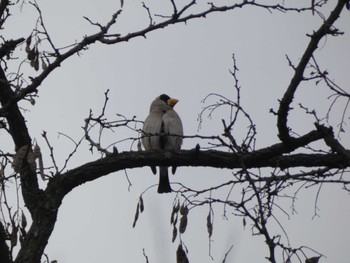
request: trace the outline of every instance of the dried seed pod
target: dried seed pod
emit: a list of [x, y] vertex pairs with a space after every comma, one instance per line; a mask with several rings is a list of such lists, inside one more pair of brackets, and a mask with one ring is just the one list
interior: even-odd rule
[[34, 60], [36, 56], [36, 51], [34, 46], [32, 49], [31, 49], [27, 52], [27, 56], [28, 60], [32, 61], [30, 62], [34, 61]]
[[188, 207], [183, 203], [181, 206], [180, 210], [180, 214], [183, 215], [187, 215], [188, 213]]
[[314, 257], [306, 259], [305, 262], [306, 263], [318, 263], [320, 258], [322, 257], [320, 256], [316, 257]]
[[178, 232], [176, 227], [174, 224], [173, 228], [172, 243], [175, 241], [177, 236], [177, 232]]
[[174, 207], [175, 212], [177, 213], [179, 211], [180, 207], [180, 202], [178, 201], [176, 205]]
[[176, 225], [178, 221], [178, 216], [179, 218], [178, 213], [176, 213], [175, 216], [174, 220], [173, 225]]
[[183, 248], [181, 243], [178, 247], [176, 254], [176, 262], [179, 263], [189, 263], [189, 261], [187, 257], [186, 253], [183, 249]]
[[138, 151], [142, 151], [141, 141], [139, 138], [137, 145], [137, 147]]
[[133, 224], [133, 228], [134, 228], [138, 219], [139, 215], [139, 204], [138, 202], [135, 215]]
[[39, 165], [39, 172], [41, 177], [44, 182], [46, 179], [44, 172], [44, 168], [42, 156], [41, 154], [38, 159]]
[[35, 61], [34, 60], [30, 60], [30, 66], [34, 68], [35, 66]]
[[35, 58], [39, 59], [39, 51], [37, 46], [35, 46]]
[[186, 231], [188, 220], [187, 214], [186, 214], [182, 216], [180, 220], [179, 231], [182, 234]]
[[175, 215], [174, 209], [173, 208], [171, 215], [170, 223], [173, 224], [174, 223]]
[[207, 218], [207, 230], [209, 235], [209, 239], [212, 235], [213, 229], [213, 226], [211, 218], [211, 211], [209, 211]]
[[24, 229], [25, 229], [27, 225], [27, 221], [24, 213], [23, 212], [22, 210], [21, 219], [21, 228]]
[[144, 204], [142, 196], [141, 195], [139, 199], [140, 207], [140, 212], [142, 213], [144, 210]]
[[18, 150], [14, 157], [14, 159], [12, 163], [12, 166], [15, 172], [20, 172], [21, 169], [23, 164], [23, 161], [26, 155], [28, 147], [29, 146], [25, 145]]
[[34, 98], [32, 97], [31, 96], [29, 100], [31, 104], [32, 105], [34, 106], [36, 102]]
[[39, 58], [37, 55], [34, 60], [34, 68], [37, 72], [39, 69]]
[[0, 163], [0, 184], [5, 177], [4, 167], [2, 163]]
[[18, 228], [17, 226], [13, 226], [13, 227], [11, 235], [11, 241], [10, 239], [11, 244], [11, 248], [13, 248], [17, 245], [18, 237]]
[[26, 40], [26, 45], [29, 46], [31, 45], [32, 37], [32, 35], [30, 35]]
[[41, 156], [41, 150], [38, 144], [36, 143], [33, 150], [34, 157], [37, 159], [38, 158]]
[[179, 210], [180, 204], [179, 206], [179, 202], [177, 202], [177, 204], [173, 206], [173, 209], [171, 215], [171, 221], [170, 219], [171, 224], [175, 224], [173, 225], [177, 224], [173, 222], [176, 220], [177, 222], [177, 214]]
[[44, 59], [42, 58], [41, 57], [41, 61], [42, 69], [45, 70], [48, 68], [48, 67]]
[[25, 48], [26, 53], [29, 53], [31, 49], [30, 50], [30, 46], [27, 45]]

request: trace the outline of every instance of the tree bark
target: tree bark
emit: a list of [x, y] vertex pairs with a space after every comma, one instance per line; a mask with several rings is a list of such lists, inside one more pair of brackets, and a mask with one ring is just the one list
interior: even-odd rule
[[[18, 107], [17, 103], [13, 103], [12, 100], [15, 94], [12, 90], [10, 85], [2, 68], [0, 66], [0, 102], [2, 106], [9, 105], [5, 114], [5, 117], [7, 121], [9, 130], [15, 145], [15, 150], [18, 151], [22, 147], [26, 145], [31, 146], [31, 139], [26, 126], [25, 120]], [[42, 191], [40, 190], [38, 185], [37, 174], [31, 170], [30, 166], [25, 160], [22, 165], [20, 174], [22, 187], [22, 191], [25, 204], [33, 216], [33, 211], [35, 208]]]
[[12, 263], [12, 262], [10, 254], [8, 245], [6, 243], [6, 239], [7, 241], [6, 233], [3, 225], [0, 221], [0, 262], [3, 263]]

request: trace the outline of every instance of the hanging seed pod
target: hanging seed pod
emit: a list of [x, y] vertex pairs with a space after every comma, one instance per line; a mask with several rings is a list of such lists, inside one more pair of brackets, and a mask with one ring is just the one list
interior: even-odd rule
[[35, 58], [39, 59], [39, 51], [37, 46], [35, 46]]
[[176, 262], [179, 263], [189, 263], [189, 261], [185, 252], [183, 249], [182, 244], [181, 243], [178, 247], [176, 254]]
[[35, 144], [33, 152], [35, 159], [38, 159], [39, 167], [39, 172], [42, 180], [44, 181], [46, 180], [44, 172], [44, 168], [43, 161], [42, 157], [41, 150], [38, 144]]
[[31, 60], [30, 62], [30, 66], [34, 68], [35, 67], [35, 63], [34, 60]]
[[178, 216], [179, 218], [178, 213], [176, 213], [175, 216], [174, 220], [173, 225], [176, 225], [178, 221]]
[[44, 168], [42, 156], [40, 154], [39, 160], [38, 158], [39, 164], [39, 172], [42, 180], [45, 181], [46, 179], [44, 172]]
[[139, 199], [140, 207], [140, 212], [142, 213], [144, 210], [144, 204], [142, 196], [141, 195]]
[[26, 40], [26, 46], [30, 46], [31, 44], [32, 39], [32, 35], [30, 35]]
[[23, 212], [22, 210], [21, 219], [21, 228], [24, 229], [26, 228], [27, 224], [27, 220], [24, 213]]
[[15, 172], [20, 172], [20, 171], [22, 167], [24, 158], [26, 155], [28, 146], [26, 145], [24, 146], [22, 146], [17, 152], [14, 157], [14, 159], [12, 163], [12, 166]]
[[179, 231], [182, 234], [186, 231], [188, 220], [187, 214], [186, 214], [182, 216], [180, 220]]
[[36, 102], [34, 98], [32, 97], [31, 96], [29, 100], [31, 104], [32, 105], [34, 106]]
[[33, 152], [35, 159], [39, 158], [41, 155], [41, 150], [38, 144], [36, 143], [34, 147]]
[[34, 68], [37, 72], [39, 69], [39, 58], [37, 55], [34, 60]]
[[177, 231], [178, 232], [176, 227], [174, 224], [173, 228], [172, 243], [176, 240], [177, 235]]
[[18, 237], [18, 228], [17, 226], [13, 226], [12, 232], [11, 234], [11, 238], [10, 243], [11, 241], [11, 247], [13, 248], [17, 245]]
[[138, 151], [142, 151], [141, 141], [142, 140], [138, 139], [137, 148]]
[[41, 60], [42, 70], [44, 70], [45, 71], [48, 67], [44, 59], [42, 57]]
[[171, 221], [170, 219], [171, 224], [175, 224], [174, 225], [177, 223], [174, 223], [175, 219], [175, 215], [176, 217], [176, 222], [177, 220], [177, 214], [179, 210], [180, 204], [179, 206], [179, 202], [177, 202], [177, 204], [173, 206], [173, 209], [171, 215]]
[[320, 258], [322, 257], [320, 256], [316, 257], [314, 257], [306, 259], [305, 262], [306, 263], [318, 263]]
[[135, 215], [133, 225], [133, 229], [136, 225], [136, 223], [138, 219], [139, 215], [139, 204], [138, 202]]
[[29, 50], [29, 53], [27, 50], [27, 56], [28, 60], [32, 61], [30, 62], [34, 61], [36, 55], [35, 48], [34, 46], [33, 48]]
[[181, 206], [180, 210], [180, 214], [183, 215], [187, 214], [186, 215], [189, 213], [188, 212], [188, 208], [189, 207], [185, 206], [184, 202]]
[[0, 186], [5, 177], [4, 167], [2, 163], [0, 163]]
[[21, 231], [20, 232], [19, 239], [21, 246], [24, 240], [24, 238], [26, 234], [23, 230], [24, 229], [20, 229]]
[[209, 239], [212, 235], [213, 229], [213, 226], [211, 218], [211, 211], [209, 211], [207, 218], [207, 230], [209, 235]]

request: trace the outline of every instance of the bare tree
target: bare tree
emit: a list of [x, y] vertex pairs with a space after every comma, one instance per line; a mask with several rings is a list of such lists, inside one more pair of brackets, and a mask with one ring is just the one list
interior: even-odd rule
[[[294, 248], [284, 242], [280, 235], [273, 235], [269, 228], [269, 221], [275, 220], [274, 209], [284, 210], [276, 201], [284, 196], [294, 199], [299, 192], [287, 193], [294, 184], [300, 188], [332, 184], [340, 184], [345, 192], [349, 190], [348, 168], [350, 164], [350, 151], [345, 149], [334, 134], [333, 128], [305, 105], [299, 106], [315, 118], [314, 129], [304, 134], [295, 135], [287, 117], [293, 110], [292, 105], [294, 96], [302, 82], [324, 83], [333, 94], [333, 105], [341, 99], [346, 101], [340, 126], [342, 128], [346, 120], [350, 94], [335, 83], [326, 71], [319, 66], [315, 53], [322, 39], [344, 34], [333, 25], [345, 7], [349, 8], [348, 0], [339, 0], [331, 13], [311, 35], [304, 53], [296, 65], [288, 58], [289, 63], [294, 73], [280, 101], [278, 110], [270, 109], [277, 119], [279, 141], [265, 148], [255, 149], [257, 131], [252, 118], [241, 103], [240, 86], [237, 72], [238, 66], [234, 57], [231, 71], [236, 98], [228, 98], [218, 94], [209, 94], [205, 100], [216, 99], [216, 103], [207, 105], [199, 115], [200, 121], [221, 107], [228, 107], [231, 118], [222, 120], [222, 134], [210, 136], [183, 136], [199, 141], [195, 149], [169, 152], [155, 151], [134, 151], [119, 153], [115, 143], [104, 146], [101, 140], [105, 130], [129, 128], [134, 131], [135, 137], [124, 139], [137, 144], [142, 121], [120, 115], [114, 120], [106, 119], [105, 114], [109, 92], [105, 92], [105, 103], [100, 114], [90, 113], [86, 119], [82, 139], [75, 143], [75, 147], [62, 167], [57, 166], [53, 153], [53, 148], [44, 132], [43, 136], [49, 149], [52, 166], [43, 165], [40, 147], [32, 139], [23, 116], [24, 109], [19, 107], [19, 102], [28, 101], [34, 105], [42, 83], [71, 57], [79, 54], [97, 42], [107, 45], [116, 45], [138, 37], [144, 37], [149, 33], [173, 24], [184, 23], [194, 19], [204, 18], [213, 13], [228, 12], [237, 12], [244, 7], [280, 12], [306, 12], [323, 17], [321, 11], [327, 0], [312, 1], [304, 6], [289, 6], [286, 0], [269, 5], [262, 1], [244, 1], [223, 5], [218, 1], [198, 5], [193, 0], [180, 4], [176, 1], [170, 0], [172, 10], [167, 14], [156, 14], [143, 2], [143, 7], [149, 18], [149, 24], [140, 30], [123, 34], [115, 31], [114, 26], [123, 12], [122, 7], [113, 14], [107, 23], [103, 24], [85, 18], [98, 32], [87, 36], [67, 47], [60, 47], [55, 44], [45, 26], [43, 14], [35, 1], [29, 3], [37, 10], [38, 22], [31, 35], [12, 39], [1, 38], [0, 55], [1, 59], [0, 76], [0, 125], [2, 141], [10, 138], [15, 152], [9, 152], [0, 148], [1, 217], [0, 224], [0, 263], [40, 262], [45, 260], [44, 251], [55, 225], [58, 212], [64, 197], [78, 186], [86, 182], [95, 180], [117, 171], [147, 166], [200, 166], [232, 169], [233, 179], [207, 189], [193, 189], [181, 184], [177, 192], [171, 217], [173, 228], [173, 242], [186, 231], [187, 221], [191, 210], [199, 206], [208, 206], [207, 229], [210, 239], [213, 229], [213, 205], [222, 205], [225, 209], [242, 218], [244, 223], [252, 226], [252, 234], [263, 236], [269, 251], [267, 261], [275, 263], [282, 257], [283, 262], [317, 262], [322, 254], [304, 246]], [[89, 144], [91, 151], [97, 151], [101, 158], [67, 171], [67, 163], [85, 141]], [[25, 2], [2, 0], [0, 4], [0, 28], [5, 30], [13, 8]], [[26, 207], [11, 205], [7, 199], [7, 186], [14, 181]], [[10, 72], [7, 65], [15, 59], [14, 52], [24, 48], [27, 57], [18, 60], [18, 72]], [[240, 140], [235, 138], [233, 128], [242, 121], [248, 124], [245, 137]], [[181, 238], [177, 253], [177, 262], [188, 262], [187, 250]], [[24, 75], [21, 69], [22, 63], [29, 63], [36, 73], [34, 77]], [[134, 226], [144, 209], [142, 193], [136, 211]], [[228, 193], [225, 199], [214, 198], [212, 193], [224, 189]], [[310, 144], [322, 140], [327, 147], [315, 150]], [[241, 196], [236, 200], [230, 193], [233, 188], [241, 189]], [[46, 182], [44, 190], [39, 187], [38, 175]], [[302, 166], [303, 172], [294, 170]], [[307, 256], [309, 251], [313, 253], [313, 257]]]

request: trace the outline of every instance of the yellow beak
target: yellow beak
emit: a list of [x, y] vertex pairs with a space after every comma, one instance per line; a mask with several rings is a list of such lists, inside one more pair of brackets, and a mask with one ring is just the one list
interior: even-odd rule
[[171, 98], [167, 100], [167, 104], [172, 107], [174, 107], [177, 103], [179, 100], [172, 98]]

